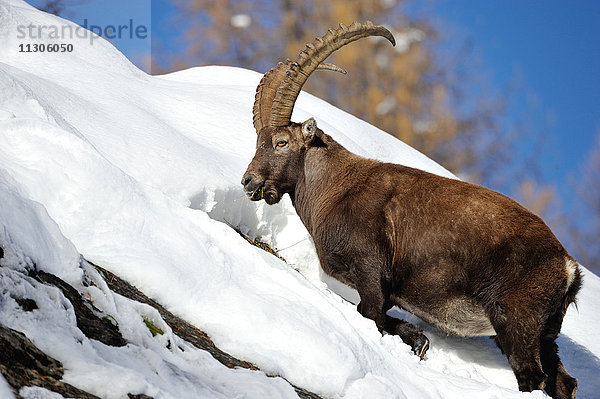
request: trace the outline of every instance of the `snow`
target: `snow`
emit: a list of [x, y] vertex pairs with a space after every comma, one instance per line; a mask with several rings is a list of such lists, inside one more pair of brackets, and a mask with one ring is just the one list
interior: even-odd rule
[[[72, 38], [74, 53], [18, 53], [17, 26], [73, 26], [70, 22], [35, 10], [20, 0], [0, 0], [0, 59], [0, 245], [6, 252], [0, 263], [0, 319], [2, 324], [25, 333], [38, 347], [65, 364], [64, 381], [101, 397], [116, 398], [139, 392], [158, 398], [233, 397], [296, 397], [292, 388], [285, 380], [326, 397], [363, 398], [491, 398], [544, 397], [543, 392], [521, 393], [505, 358], [489, 338], [470, 339], [450, 337], [422, 323], [432, 344], [425, 361], [419, 361], [397, 336], [380, 336], [373, 322], [360, 316], [352, 303], [341, 298], [337, 293], [356, 303], [356, 294], [322, 276], [312, 243], [287, 197], [275, 206], [247, 201], [238, 182], [254, 153], [255, 136], [250, 113], [260, 73], [233, 67], [201, 67], [155, 77], [142, 73], [104, 39]], [[292, 119], [300, 122], [314, 115], [319, 126], [351, 151], [380, 160], [404, 164], [453, 178], [447, 170], [389, 135], [307, 93], [300, 94]], [[600, 279], [586, 271], [577, 309], [569, 308], [558, 345], [566, 369], [579, 380], [579, 397], [593, 397], [599, 389], [600, 345], [594, 337], [600, 321], [598, 314]], [[178, 338], [151, 308], [111, 293], [82, 256], [122, 277], [171, 311], [207, 332], [222, 350], [257, 365], [262, 371], [232, 370]], [[70, 283], [115, 320], [129, 345], [117, 349], [86, 338], [76, 327], [73, 310], [59, 291], [24, 276], [21, 272], [34, 264]], [[287, 264], [247, 243], [233, 228], [278, 247]], [[23, 313], [11, 295], [35, 299], [41, 309]], [[148, 317], [166, 333], [152, 338], [141, 317]], [[50, 393], [34, 388], [22, 391], [23, 397], [50, 397]], [[26, 43], [52, 43], [52, 38], [26, 39]], [[400, 312], [404, 318], [420, 323], [414, 316]], [[5, 381], [0, 379], [0, 395], [6, 392]], [[91, 279], [97, 286], [82, 283]]]
[[6, 399], [11, 399], [15, 397], [10, 389], [10, 387], [6, 381], [1, 375], [0, 378], [0, 397]]

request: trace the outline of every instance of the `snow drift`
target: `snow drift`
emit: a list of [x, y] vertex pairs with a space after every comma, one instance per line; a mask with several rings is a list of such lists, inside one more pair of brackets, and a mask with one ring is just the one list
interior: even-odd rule
[[[0, 0], [0, 104], [0, 245], [6, 253], [0, 261], [0, 323], [23, 332], [38, 346], [66, 365], [65, 381], [102, 397], [121, 397], [132, 391], [162, 398], [247, 396], [252, 397], [295, 397], [293, 389], [282, 378], [269, 378], [264, 374], [281, 376], [292, 383], [326, 397], [447, 398], [480, 398], [543, 397], [544, 393], [520, 394], [509, 364], [491, 340], [449, 337], [424, 325], [432, 345], [425, 361], [420, 361], [397, 336], [381, 336], [372, 321], [360, 317], [353, 304], [341, 298], [322, 281], [314, 249], [288, 198], [274, 207], [249, 202], [238, 183], [254, 152], [255, 136], [250, 112], [260, 73], [232, 67], [200, 67], [163, 76], [149, 76], [137, 69], [107, 41], [71, 38], [73, 53], [18, 53], [17, 26], [64, 26], [72, 23], [38, 11], [21, 1]], [[206, 331], [221, 349], [257, 365], [263, 372], [228, 370], [201, 351], [180, 352], [166, 348], [164, 339], [150, 336], [139, 315], [147, 312], [124, 298], [82, 285], [83, 275], [94, 275], [81, 261], [80, 255], [125, 279], [177, 315]], [[350, 150], [368, 157], [399, 163], [452, 177], [445, 169], [389, 135], [304, 92], [298, 99], [292, 120], [300, 121], [314, 115], [320, 127]], [[579, 379], [579, 397], [592, 397], [599, 391], [600, 347], [597, 338], [600, 279], [586, 270], [578, 308], [569, 308], [559, 343], [561, 358], [570, 374]], [[38, 268], [56, 274], [87, 294], [98, 308], [112, 315], [130, 343], [122, 348], [110, 348], [81, 336], [56, 292], [18, 280], [18, 272], [35, 263]], [[15, 316], [18, 309], [10, 297], [16, 290], [32, 296], [45, 305], [29, 317]], [[269, 242], [287, 260], [288, 264], [248, 244], [234, 229]], [[38, 39], [27, 38], [27, 43], [52, 43], [54, 39], [44, 36]], [[0, 394], [6, 391], [0, 378]]]

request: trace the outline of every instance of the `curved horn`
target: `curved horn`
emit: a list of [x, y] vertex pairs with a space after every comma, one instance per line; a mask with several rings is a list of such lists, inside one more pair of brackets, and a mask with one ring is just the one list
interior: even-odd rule
[[285, 63], [281, 62], [278, 63], [277, 68], [273, 68], [265, 73], [257, 87], [253, 109], [253, 123], [257, 134], [262, 128], [264, 126], [268, 125], [271, 111], [271, 108], [278, 89], [285, 76], [291, 62], [288, 58]]
[[312, 72], [331, 54], [340, 48], [359, 39], [370, 36], [381, 36], [387, 38], [395, 47], [395, 40], [390, 31], [381, 26], [375, 26], [372, 22], [368, 21], [363, 24], [355, 22], [348, 27], [342, 24], [336, 31], [331, 29], [323, 37], [317, 37], [313, 43], [307, 44], [306, 49], [300, 52], [296, 62], [290, 64], [289, 69], [286, 73], [274, 99], [269, 120], [269, 126], [285, 126], [289, 124], [294, 105], [302, 87]]
[[[285, 63], [279, 61], [277, 68], [273, 68], [269, 71], [265, 73], [257, 88], [253, 110], [253, 123], [258, 134], [262, 127], [268, 125], [271, 113], [271, 108], [278, 90], [289, 69], [292, 62], [289, 58]], [[322, 63], [317, 66], [316, 70], [328, 70], [348, 74], [344, 69], [330, 63]]]
[[327, 34], [322, 37], [317, 37], [314, 42], [306, 45], [306, 49], [301, 51], [296, 62], [292, 62], [288, 59], [266, 73], [258, 85], [253, 110], [253, 121], [257, 134], [263, 126], [285, 126], [289, 124], [295, 101], [303, 85], [314, 70], [319, 69], [333, 70], [339, 72], [346, 73], [343, 69], [332, 64], [322, 63], [330, 54], [349, 43], [364, 37], [373, 36], [383, 36], [395, 46], [394, 36], [385, 28], [381, 26], [375, 26], [372, 22], [368, 21], [363, 24], [356, 22], [348, 27], [340, 23], [340, 29], [334, 30], [330, 29]]

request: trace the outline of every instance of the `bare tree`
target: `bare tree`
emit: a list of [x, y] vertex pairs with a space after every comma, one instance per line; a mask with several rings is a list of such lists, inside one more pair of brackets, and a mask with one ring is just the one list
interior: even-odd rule
[[575, 189], [575, 193], [572, 210], [570, 214], [569, 223], [571, 239], [574, 254], [578, 257], [581, 263], [598, 273], [600, 272], [600, 128], [595, 139], [595, 143], [581, 168], [579, 179], [574, 183]]
[[66, 18], [71, 18], [77, 14], [73, 12], [73, 8], [80, 5], [84, 3], [89, 0], [35, 0], [31, 1], [32, 5], [42, 11]]
[[39, 9], [46, 12], [56, 15], [61, 15], [64, 11], [66, 6], [64, 0], [46, 0], [37, 8]]

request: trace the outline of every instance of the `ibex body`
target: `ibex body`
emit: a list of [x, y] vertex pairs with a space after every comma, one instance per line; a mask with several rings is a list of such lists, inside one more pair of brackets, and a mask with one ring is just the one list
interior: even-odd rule
[[[289, 122], [294, 103], [304, 82], [329, 54], [353, 40], [372, 35], [384, 36], [393, 43], [393, 36], [382, 27], [355, 23], [319, 38], [300, 54], [297, 62], [287, 62], [266, 73], [258, 88], [254, 110], [254, 122], [258, 134], [256, 154], [241, 182], [251, 200], [265, 199], [268, 204], [277, 203], [285, 193], [289, 194], [297, 212], [313, 239], [324, 272], [357, 289], [361, 299], [358, 309], [362, 315], [374, 320], [379, 330], [400, 335], [422, 357], [430, 343], [419, 328], [409, 323], [386, 315], [388, 309], [397, 304], [445, 332], [463, 336], [494, 336], [515, 374], [521, 391], [544, 389], [555, 398], [573, 398], [578, 382], [566, 372], [559, 358], [556, 340], [568, 305], [573, 302], [581, 284], [580, 269], [542, 220], [505, 196], [482, 187], [403, 166], [370, 160], [351, 153], [318, 128], [313, 118], [301, 124]], [[327, 64], [323, 68], [336, 70], [335, 66]]]

